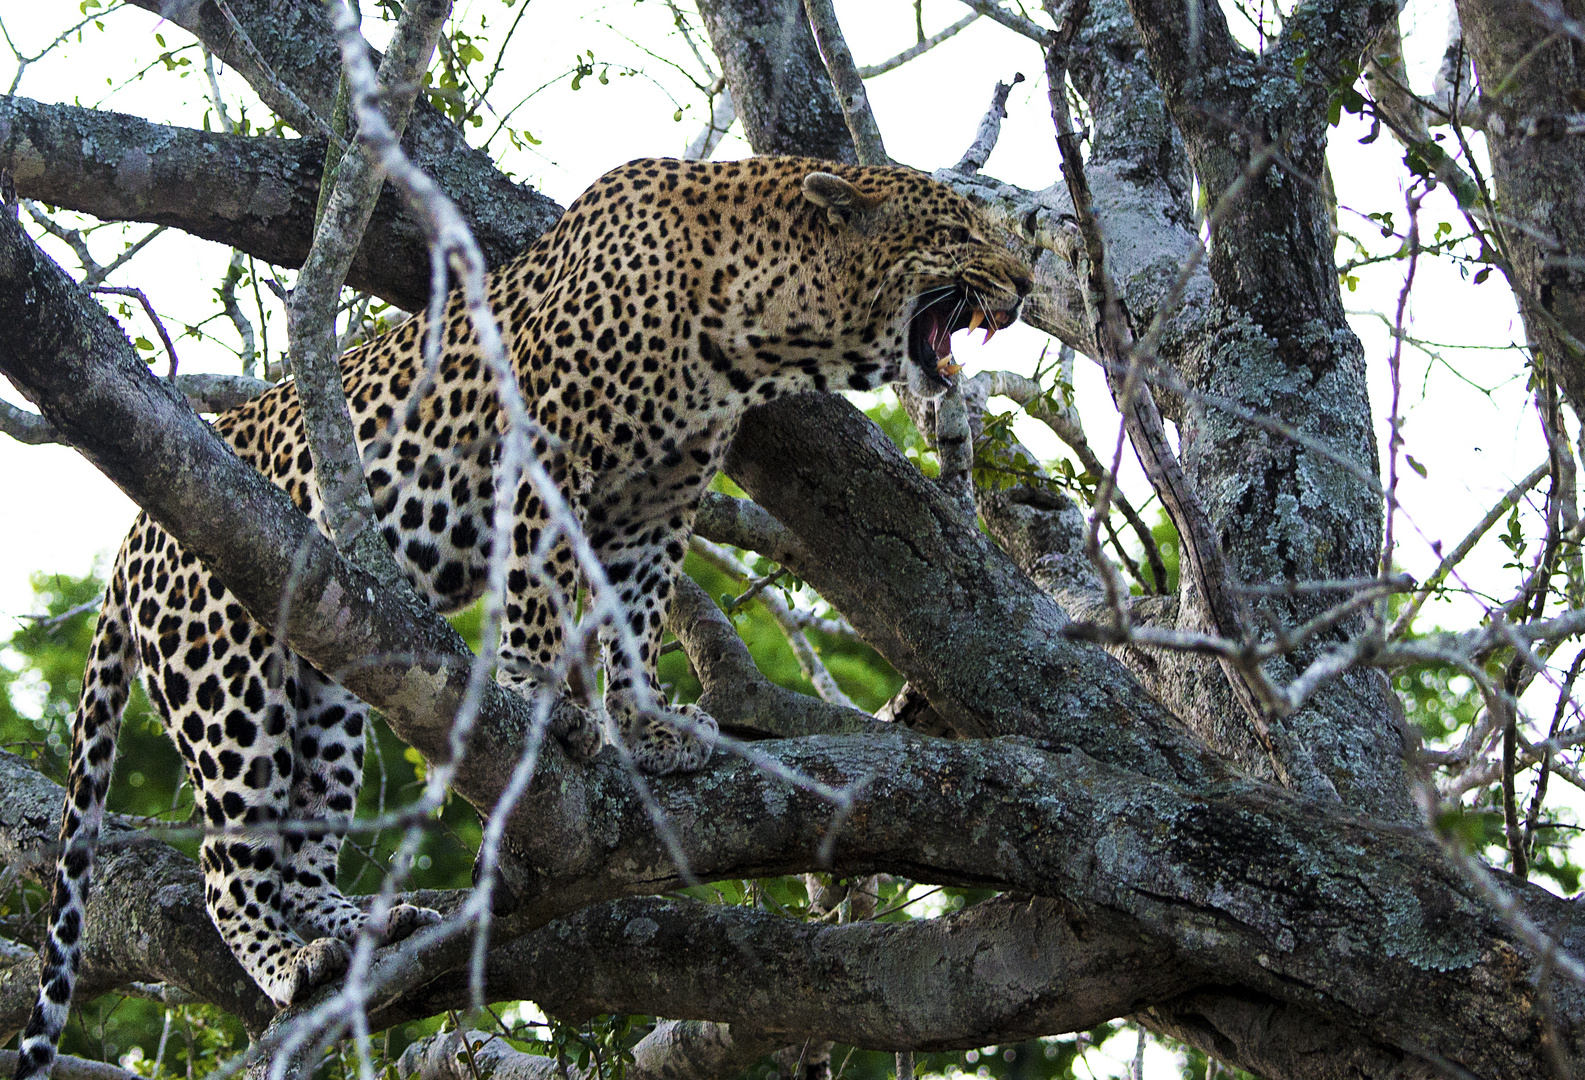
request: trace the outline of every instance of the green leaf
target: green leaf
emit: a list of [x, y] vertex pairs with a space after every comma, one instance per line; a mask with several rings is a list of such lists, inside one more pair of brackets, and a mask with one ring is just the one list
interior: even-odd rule
[[1405, 453], [1405, 459], [1410, 468], [1414, 470], [1420, 477], [1425, 478], [1427, 475], [1427, 470], [1425, 466], [1411, 455]]

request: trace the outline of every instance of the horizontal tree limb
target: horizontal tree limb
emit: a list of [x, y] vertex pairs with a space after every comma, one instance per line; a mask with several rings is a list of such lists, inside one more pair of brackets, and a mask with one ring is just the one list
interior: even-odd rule
[[[272, 264], [298, 267], [308, 252], [326, 144], [323, 138], [284, 139], [223, 134], [157, 124], [125, 114], [0, 95], [0, 166], [13, 172], [19, 195], [109, 220], [140, 221], [168, 225], [241, 250]], [[448, 164], [452, 192], [492, 266], [507, 261], [528, 247], [560, 214], [560, 207], [531, 189], [507, 182], [486, 160], [472, 164], [477, 173], [459, 174], [457, 161]], [[394, 192], [385, 191], [347, 277], [348, 285], [372, 292], [406, 310], [422, 310], [428, 294], [428, 250], [424, 232]]]
[[[571, 1017], [605, 1008], [759, 1021], [894, 1048], [900, 1031], [956, 1033], [922, 1045], [974, 1045], [971, 1008], [984, 1020], [998, 994], [973, 994], [977, 981], [1020, 987], [1026, 1009], [1008, 1008], [998, 1032], [1051, 1033], [1088, 1015], [1144, 1007], [1194, 981], [1268, 1000], [1277, 1008], [1330, 1024], [1343, 1038], [1334, 1053], [1356, 1055], [1360, 1041], [1413, 1057], [1454, 1061], [1477, 1075], [1531, 1076], [1537, 1061], [1530, 992], [1541, 962], [1525, 953], [1427, 840], [1243, 782], [1199, 794], [1116, 770], [1078, 753], [1047, 752], [1018, 739], [976, 743], [843, 737], [766, 743], [781, 764], [835, 783], [856, 772], [874, 777], [836, 845], [838, 872], [857, 873], [883, 866], [918, 880], [952, 880], [1063, 897], [1066, 907], [1006, 898], [942, 923], [807, 926], [754, 910], [648, 898], [603, 905], [491, 950], [489, 997], [532, 997]], [[704, 877], [718, 874], [714, 861], [754, 853], [769, 871], [804, 863], [832, 808], [741, 763], [709, 771], [705, 784], [659, 783], [656, 791]], [[203, 922], [201, 884], [189, 861], [182, 884], [146, 862], [117, 868], [109, 882], [158, 884]], [[1572, 906], [1531, 886], [1513, 885], [1531, 913], [1565, 937], [1578, 931]], [[373, 1018], [376, 1029], [467, 991], [457, 974]], [[889, 994], [861, 1002], [860, 974], [918, 990], [915, 1030]], [[621, 770], [602, 760], [590, 807], [609, 805]], [[106, 939], [136, 976], [149, 974], [128, 935]], [[1085, 979], [1119, 996], [1132, 986], [1133, 998], [1086, 1003]], [[886, 973], [879, 956], [916, 957]], [[665, 863], [664, 849], [652, 839], [649, 866]], [[629, 794], [627, 821], [648, 822]], [[953, 984], [964, 996], [941, 998], [935, 991]], [[979, 948], [964, 934], [991, 934]], [[719, 992], [743, 979], [742, 992]]]
[[[172, 20], [203, 42], [216, 57], [237, 70], [272, 108], [306, 133], [316, 128], [292, 116], [277, 87], [287, 88], [321, 118], [330, 117], [341, 73], [341, 60], [329, 5], [314, 3], [284, 3], [279, 0], [228, 0], [225, 14], [213, 3], [131, 0], [156, 18]], [[411, 116], [402, 145], [412, 160], [458, 203], [490, 265], [496, 266], [520, 253], [561, 215], [561, 207], [531, 187], [514, 182], [498, 169], [486, 151], [469, 145], [464, 132], [420, 94]], [[429, 287], [425, 279], [414, 303], [404, 303], [370, 288], [407, 311], [421, 310]], [[413, 262], [395, 264], [423, 278], [428, 253]], [[226, 15], [234, 16], [247, 39], [240, 39]], [[302, 233], [303, 251], [307, 250], [309, 231]]]
[[[716, 1020], [790, 1041], [816, 1037], [873, 1049], [923, 1050], [963, 1049], [1089, 1028], [1135, 1009], [1140, 1001], [1157, 1000], [1192, 989], [1204, 977], [1173, 949], [1142, 939], [1134, 921], [1100, 910], [1081, 911], [1057, 901], [1025, 897], [998, 897], [956, 914], [907, 922], [804, 923], [756, 907], [710, 904], [683, 898], [637, 898], [593, 906], [542, 930], [493, 948], [486, 977], [491, 997], [531, 999], [559, 1019], [573, 1023], [610, 1010]], [[465, 978], [448, 975], [429, 988], [443, 1002], [466, 1000]]]

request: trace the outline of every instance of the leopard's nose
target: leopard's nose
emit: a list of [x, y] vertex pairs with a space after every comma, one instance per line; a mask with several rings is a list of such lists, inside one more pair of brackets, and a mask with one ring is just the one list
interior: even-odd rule
[[1033, 280], [1028, 274], [1022, 273], [1016, 273], [1011, 276], [1011, 281], [1019, 297], [1022, 298], [1027, 297], [1032, 290]]

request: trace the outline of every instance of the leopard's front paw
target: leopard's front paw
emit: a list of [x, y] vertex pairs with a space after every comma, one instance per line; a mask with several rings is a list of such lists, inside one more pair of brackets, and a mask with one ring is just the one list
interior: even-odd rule
[[552, 707], [549, 724], [550, 733], [563, 745], [570, 757], [576, 760], [587, 760], [596, 755], [604, 743], [598, 721], [584, 708], [563, 694]]
[[719, 726], [716, 720], [695, 704], [674, 705], [655, 714], [639, 714], [621, 725], [622, 736], [639, 769], [650, 776], [697, 771], [708, 761], [718, 736]]
[[323, 937], [303, 945], [292, 958], [290, 973], [285, 985], [283, 997], [276, 999], [277, 1006], [282, 1007], [299, 1004], [320, 987], [338, 978], [347, 970], [351, 957], [350, 947], [338, 938]]
[[[575, 760], [586, 760], [595, 756], [604, 744], [599, 721], [573, 698], [566, 687], [562, 685], [551, 704], [548, 719], [548, 730]], [[541, 696], [551, 692], [549, 683], [541, 681], [538, 674], [527, 672], [504, 662], [495, 675], [500, 685], [528, 701], [537, 710], [541, 703]]]

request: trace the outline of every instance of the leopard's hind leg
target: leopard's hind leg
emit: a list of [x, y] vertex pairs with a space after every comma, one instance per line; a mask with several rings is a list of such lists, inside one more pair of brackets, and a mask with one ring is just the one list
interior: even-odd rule
[[[280, 871], [287, 917], [304, 937], [333, 937], [350, 943], [365, 929], [370, 917], [337, 889], [336, 881], [339, 852], [356, 807], [364, 763], [368, 706], [299, 658], [287, 691], [295, 709], [293, 770], [290, 800], [292, 821], [318, 824], [313, 832], [287, 827], [284, 837], [284, 860]], [[423, 926], [439, 922], [440, 915], [430, 909], [398, 904], [389, 909], [379, 927], [367, 927], [378, 943], [400, 940]]]
[[546, 692], [556, 695], [548, 714], [549, 733], [563, 743], [574, 758], [587, 758], [598, 752], [603, 742], [596, 719], [560, 685], [546, 687], [542, 673], [555, 668], [563, 655], [564, 619], [573, 608], [580, 580], [572, 549], [563, 535], [556, 533], [545, 539], [552, 524], [539, 495], [527, 480], [521, 483], [515, 502], [497, 674], [498, 682], [533, 702]]
[[244, 969], [278, 1006], [291, 1004], [344, 970], [347, 954], [342, 944], [310, 950], [291, 924], [283, 868], [287, 865], [289, 797], [296, 769], [293, 745], [294, 708], [280, 670], [293, 660], [236, 606], [229, 636], [238, 644], [230, 660], [200, 683], [199, 700], [186, 709], [159, 702], [188, 766], [199, 810], [212, 834], [203, 842], [200, 859], [205, 881], [205, 901], [212, 921]]
[[[641, 771], [654, 775], [696, 771], [708, 761], [718, 736], [718, 722], [696, 705], [669, 705], [656, 673], [667, 605], [682, 567], [692, 529], [692, 509], [710, 474], [705, 467], [683, 468], [681, 462], [689, 460], [680, 450], [662, 459], [660, 466], [607, 493], [588, 510], [588, 534], [626, 614], [627, 628], [638, 646], [636, 667], [618, 646], [619, 629], [609, 625], [602, 628], [606, 671], [605, 707], [617, 734]], [[647, 707], [640, 705], [646, 683], [650, 701]]]

